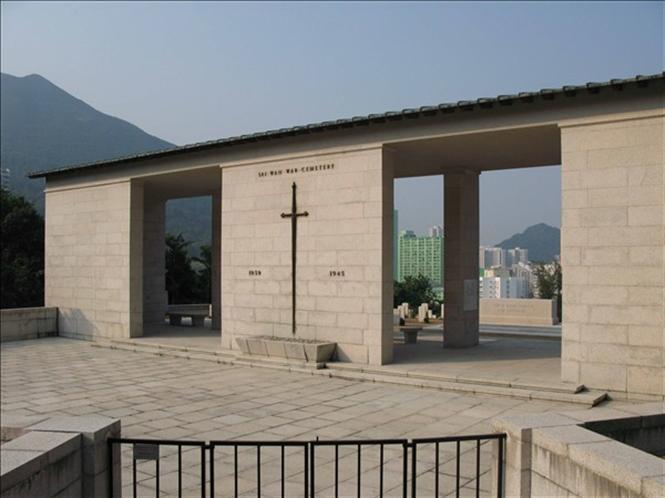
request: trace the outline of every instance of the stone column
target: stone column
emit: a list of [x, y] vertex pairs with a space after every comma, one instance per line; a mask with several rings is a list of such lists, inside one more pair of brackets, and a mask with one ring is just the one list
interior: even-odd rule
[[165, 287], [165, 200], [151, 192], [144, 192], [143, 249], [143, 325], [163, 325], [168, 303]]
[[212, 330], [221, 330], [221, 232], [221, 191], [212, 196], [212, 241], [211, 254], [212, 258], [211, 277], [211, 293], [212, 315]]
[[562, 381], [584, 383], [587, 387], [639, 395], [665, 395], [665, 314], [663, 304], [665, 293], [665, 264], [663, 248], [665, 244], [665, 120], [662, 110], [580, 123], [561, 123], [562, 171], [561, 253], [563, 282], [562, 297]]
[[139, 337], [143, 335], [143, 261], [144, 257], [143, 252], [144, 241], [143, 237], [144, 227], [144, 186], [142, 182], [137, 180], [131, 180], [129, 207], [130, 214], [129, 233], [129, 322], [128, 337]]
[[479, 234], [479, 173], [471, 171], [444, 174], [444, 225], [445, 229], [444, 250], [444, 347], [465, 347], [474, 346], [479, 343], [478, 266]]
[[381, 242], [381, 304], [380, 345], [374, 345], [369, 354], [370, 364], [383, 364], [392, 363], [394, 354], [393, 335], [393, 260], [394, 200], [394, 169], [396, 160], [394, 152], [385, 147], [382, 152], [381, 185]]

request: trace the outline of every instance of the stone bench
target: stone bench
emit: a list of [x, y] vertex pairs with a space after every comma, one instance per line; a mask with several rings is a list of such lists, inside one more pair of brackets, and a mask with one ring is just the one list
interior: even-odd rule
[[205, 319], [211, 317], [211, 304], [187, 304], [185, 305], [169, 305], [167, 313], [170, 325], [178, 326], [182, 325], [182, 318], [187, 317], [191, 318], [193, 327], [203, 327]]
[[404, 339], [404, 344], [416, 344], [417, 342], [418, 333], [422, 330], [422, 327], [412, 326], [400, 326], [399, 329], [403, 333]]

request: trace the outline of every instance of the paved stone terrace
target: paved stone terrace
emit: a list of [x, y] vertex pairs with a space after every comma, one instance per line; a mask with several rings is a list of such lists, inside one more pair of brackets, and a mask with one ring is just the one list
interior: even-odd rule
[[[122, 419], [123, 437], [203, 439], [260, 439], [407, 438], [490, 432], [490, 421], [494, 416], [580, 408], [562, 403], [525, 401], [502, 397], [461, 394], [401, 386], [357, 382], [257, 368], [241, 367], [94, 347], [89, 342], [51, 338], [2, 344], [1, 379], [2, 414], [35, 416], [98, 414]], [[215, 475], [217, 496], [228, 496], [232, 489], [233, 452], [229, 449], [217, 449]], [[356, 448], [340, 451], [340, 496], [355, 495], [356, 477]], [[256, 496], [256, 449], [250, 448], [240, 452], [240, 493]], [[183, 478], [184, 496], [195, 496], [200, 482], [199, 451], [191, 450], [183, 452]], [[279, 452], [267, 449], [262, 453], [262, 481], [266, 486], [264, 496], [277, 495], [279, 478]], [[378, 493], [378, 449], [363, 449], [363, 497]], [[317, 495], [332, 495], [332, 449], [317, 452]], [[386, 449], [386, 495], [400, 495], [401, 449]], [[302, 452], [287, 451], [287, 495], [302, 495]], [[161, 486], [164, 496], [174, 495], [177, 484], [175, 449], [168, 449], [161, 463]], [[419, 490], [431, 494], [433, 483], [433, 451], [419, 452]], [[474, 495], [475, 446], [463, 446], [462, 483], [468, 485], [463, 494]], [[454, 477], [454, 447], [441, 446], [441, 477], [444, 489], [450, 493]], [[139, 463], [139, 494], [154, 496], [154, 463]], [[484, 494], [490, 490], [490, 446], [482, 447], [481, 488]], [[131, 459], [128, 447], [123, 449], [123, 479], [125, 495], [131, 495]]]

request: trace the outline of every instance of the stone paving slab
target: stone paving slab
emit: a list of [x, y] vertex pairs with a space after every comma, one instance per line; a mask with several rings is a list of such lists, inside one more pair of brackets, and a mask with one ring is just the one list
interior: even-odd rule
[[[492, 432], [491, 421], [494, 417], [580, 409], [578, 404], [515, 399], [499, 396], [437, 391], [408, 386], [351, 381], [299, 373], [226, 365], [203, 361], [94, 347], [88, 342], [56, 338], [2, 344], [0, 367], [2, 417], [47, 417], [88, 414], [122, 418], [122, 434], [127, 437], [205, 439], [295, 439], [302, 440], [340, 438], [409, 438]], [[184, 487], [195, 493], [198, 485], [200, 455], [196, 449], [183, 451]], [[255, 494], [255, 460], [250, 451], [243, 455], [243, 493]], [[170, 494], [178, 476], [171, 475], [177, 468], [175, 451], [165, 452], [161, 467], [166, 472], [163, 484], [171, 487], [163, 492]], [[154, 495], [154, 466], [141, 464], [139, 495]], [[300, 491], [301, 481], [300, 457], [290, 457], [289, 488]], [[482, 445], [481, 495], [491, 488], [486, 483], [491, 445]], [[320, 473], [327, 478], [319, 481], [323, 496], [330, 491], [330, 459], [321, 454]], [[355, 460], [351, 454], [341, 462], [346, 473], [344, 486], [354, 490]], [[129, 448], [123, 448], [123, 488], [130, 491], [131, 463]], [[423, 489], [430, 485], [432, 455], [422, 455]], [[467, 461], [466, 453], [462, 462], [463, 483], [475, 488], [470, 481], [476, 461]], [[228, 453], [216, 463], [216, 481], [228, 480], [224, 473], [232, 453]], [[274, 480], [276, 460], [266, 453], [262, 461], [266, 476]], [[368, 472], [375, 472], [376, 456], [367, 450], [363, 464]], [[401, 462], [393, 457], [385, 465], [393, 471], [399, 472]], [[441, 447], [441, 462], [449, 462], [450, 451]], [[603, 404], [615, 409], [631, 405], [626, 403], [611, 402]], [[367, 497], [376, 491], [373, 481], [367, 481]], [[450, 463], [446, 463], [445, 475], [450, 475]]]

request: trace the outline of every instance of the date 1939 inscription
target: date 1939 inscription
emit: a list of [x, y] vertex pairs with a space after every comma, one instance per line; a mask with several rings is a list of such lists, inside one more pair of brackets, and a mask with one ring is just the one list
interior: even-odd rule
[[261, 270], [257, 269], [250, 269], [249, 272], [249, 276], [261, 276]]
[[304, 173], [318, 172], [327, 170], [331, 170], [335, 167], [334, 163], [324, 163], [320, 164], [308, 165], [307, 166], [269, 170], [259, 171], [258, 176], [259, 178], [280, 176]]

